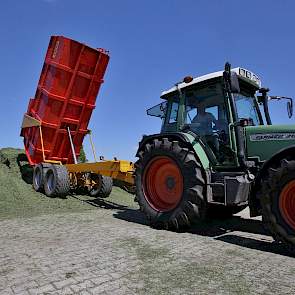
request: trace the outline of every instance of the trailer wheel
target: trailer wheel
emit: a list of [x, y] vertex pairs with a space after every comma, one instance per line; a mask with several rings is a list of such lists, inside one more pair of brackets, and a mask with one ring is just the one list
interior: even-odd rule
[[36, 192], [39, 192], [43, 190], [43, 169], [42, 164], [39, 164], [34, 166], [33, 175], [33, 179], [32, 183], [33, 187]]
[[63, 197], [67, 195], [69, 193], [70, 189], [70, 181], [67, 169], [65, 166], [61, 165], [51, 165], [48, 169], [45, 175], [44, 180], [44, 188], [45, 194], [49, 197]]
[[45, 163], [41, 163], [35, 166], [34, 167], [33, 174], [33, 178], [32, 185], [35, 191], [40, 192], [44, 191], [44, 181], [45, 175], [48, 169], [51, 165], [52, 164]]
[[107, 198], [111, 194], [113, 183], [113, 181], [111, 177], [109, 177], [101, 175], [96, 175], [98, 179], [97, 180], [98, 183], [96, 187], [92, 187], [89, 192], [90, 196], [98, 198]]
[[111, 194], [113, 183], [112, 177], [102, 176], [102, 184], [100, 190], [98, 194], [98, 197], [103, 198], [107, 198]]
[[289, 161], [285, 159], [280, 162], [279, 166], [270, 168], [268, 171], [267, 175], [262, 183], [262, 188], [260, 194], [263, 221], [275, 240], [283, 242], [294, 248], [295, 244], [295, 161]]
[[189, 226], [195, 219], [203, 219], [206, 214], [205, 184], [202, 167], [194, 152], [183, 146], [182, 142], [176, 141], [172, 141], [167, 138], [162, 138], [161, 140], [157, 139], [147, 143], [138, 153], [139, 159], [135, 164], [136, 201], [138, 201], [140, 208], [145, 214], [151, 225], [157, 228], [180, 230]]

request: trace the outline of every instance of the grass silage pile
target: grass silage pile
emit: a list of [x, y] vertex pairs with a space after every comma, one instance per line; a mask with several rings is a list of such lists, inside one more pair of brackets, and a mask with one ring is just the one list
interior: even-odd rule
[[[35, 192], [32, 187], [32, 176], [33, 170], [28, 163], [23, 150], [11, 148], [0, 149], [0, 219], [23, 217], [29, 217], [46, 214], [70, 212], [79, 212], [87, 210], [95, 210], [96, 206], [92, 206], [95, 200], [87, 196], [77, 196], [74, 198], [70, 196], [64, 199], [58, 198], [49, 198], [43, 194]], [[133, 200], [131, 195], [116, 187], [114, 187], [111, 195], [106, 202], [110, 202], [115, 204], [134, 207]]]

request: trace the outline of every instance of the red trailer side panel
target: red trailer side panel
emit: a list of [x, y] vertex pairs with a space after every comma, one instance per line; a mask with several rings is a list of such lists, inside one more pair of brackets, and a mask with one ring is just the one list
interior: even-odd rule
[[[43, 136], [45, 156], [46, 160], [51, 160], [60, 161], [64, 164], [68, 164], [73, 163], [67, 131], [67, 127], [70, 128], [75, 148], [76, 155], [79, 154], [92, 112], [95, 107], [96, 98], [109, 60], [109, 56], [106, 50], [100, 49], [94, 49], [86, 45], [70, 39], [60, 36], [52, 36], [48, 48], [34, 99], [30, 99], [27, 114], [41, 122]], [[31, 165], [39, 163], [43, 161], [42, 148], [39, 127], [30, 127], [22, 129], [21, 135], [24, 137], [24, 142], [25, 150]]]

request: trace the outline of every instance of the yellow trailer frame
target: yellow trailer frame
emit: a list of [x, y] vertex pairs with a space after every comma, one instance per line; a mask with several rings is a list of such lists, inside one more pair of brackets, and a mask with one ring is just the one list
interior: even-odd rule
[[88, 173], [100, 174], [104, 176], [108, 176], [114, 179], [120, 180], [125, 182], [131, 185], [134, 185], [134, 167], [133, 163], [125, 160], [109, 160], [111, 161], [106, 161], [91, 163], [68, 164], [64, 164], [69, 173], [75, 173], [73, 174], [83, 173], [90, 172]]

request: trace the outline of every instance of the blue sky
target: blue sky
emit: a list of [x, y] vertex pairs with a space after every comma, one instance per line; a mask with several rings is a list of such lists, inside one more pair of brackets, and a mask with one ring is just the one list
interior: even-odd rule
[[[295, 96], [294, 84], [295, 80], [294, 1], [241, 1], [155, 0], [143, 1], [135, 0], [113, 1], [86, 0], [82, 1], [66, 0], [12, 0], [1, 3], [0, 18], [0, 82], [1, 87], [0, 102], [0, 147], [22, 147], [22, 139], [19, 135], [23, 113], [27, 110], [28, 98], [34, 95], [50, 35], [63, 35], [85, 43], [93, 47], [102, 47], [110, 51], [111, 60], [105, 76], [105, 81], [97, 99], [97, 106], [92, 116], [90, 127], [93, 131], [97, 153], [108, 158], [116, 157], [133, 160], [137, 145], [143, 134], [157, 133], [161, 127], [159, 119], [146, 116], [146, 109], [158, 103], [160, 93], [187, 75], [196, 76], [223, 69], [225, 61], [230, 61], [233, 66], [243, 66], [257, 73], [261, 78], [264, 85], [269, 87], [273, 95]], [[274, 123], [295, 123], [294, 119], [288, 120], [284, 106], [278, 105], [271, 109]], [[89, 154], [89, 146], [86, 138], [86, 150]], [[90, 153], [87, 158], [92, 159]]]

